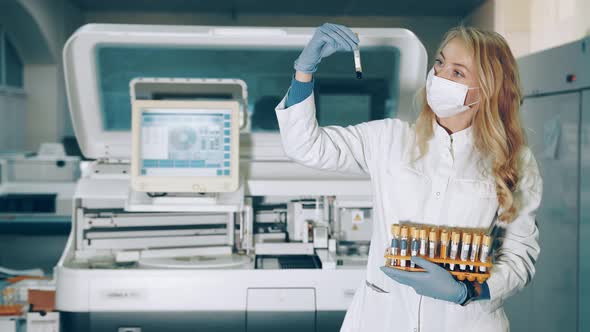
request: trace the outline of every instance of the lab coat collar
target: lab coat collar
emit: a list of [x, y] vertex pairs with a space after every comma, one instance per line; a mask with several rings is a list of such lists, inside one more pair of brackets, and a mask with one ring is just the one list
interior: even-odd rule
[[436, 120], [433, 121], [434, 131], [434, 138], [438, 143], [455, 151], [459, 151], [464, 149], [473, 145], [473, 125], [463, 130], [454, 133], [450, 135], [447, 132]]

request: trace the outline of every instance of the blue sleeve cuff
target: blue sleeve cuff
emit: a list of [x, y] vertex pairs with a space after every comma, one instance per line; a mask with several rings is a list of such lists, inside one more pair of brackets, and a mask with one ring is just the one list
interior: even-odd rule
[[489, 287], [487, 281], [482, 284], [481, 285], [481, 293], [478, 298], [480, 300], [489, 300], [490, 298], [490, 294]]
[[293, 76], [291, 84], [291, 87], [288, 93], [287, 99], [285, 105], [286, 108], [290, 107], [303, 101], [307, 98], [312, 94], [314, 85], [314, 81], [308, 82], [303, 82], [297, 81]]

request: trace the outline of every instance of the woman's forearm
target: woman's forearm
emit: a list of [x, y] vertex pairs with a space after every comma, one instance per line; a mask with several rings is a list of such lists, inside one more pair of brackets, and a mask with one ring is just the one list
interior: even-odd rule
[[306, 83], [307, 82], [311, 82], [312, 80], [312, 74], [306, 73], [300, 71], [296, 71], [295, 75], [295, 79], [300, 82]]

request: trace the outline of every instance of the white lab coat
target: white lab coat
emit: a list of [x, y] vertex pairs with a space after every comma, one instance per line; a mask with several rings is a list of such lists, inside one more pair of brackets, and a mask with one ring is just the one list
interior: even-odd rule
[[373, 191], [374, 222], [366, 278], [359, 287], [347, 312], [341, 331], [421, 331], [509, 331], [509, 324], [502, 307], [504, 300], [524, 287], [535, 274], [534, 264], [540, 252], [535, 214], [541, 200], [542, 182], [535, 159], [528, 148], [523, 150], [519, 184], [514, 196], [521, 204], [518, 216], [512, 223], [503, 226], [503, 235], [499, 238], [501, 245], [495, 250], [495, 265], [488, 281], [491, 299], [472, 302], [465, 307], [419, 295], [414, 290], [387, 277], [379, 268], [384, 265], [384, 253], [391, 240], [390, 225], [399, 221], [407, 221], [437, 225], [488, 228], [494, 222], [498, 208], [495, 186], [490, 163], [484, 163], [474, 147], [471, 128], [450, 135], [437, 124], [426, 156], [413, 163], [412, 149], [416, 149], [414, 126], [396, 119], [378, 120], [347, 127], [319, 127], [316, 120], [313, 94], [304, 101], [285, 109], [285, 98], [276, 109], [284, 150], [290, 158], [301, 164], [318, 169], [370, 174]]

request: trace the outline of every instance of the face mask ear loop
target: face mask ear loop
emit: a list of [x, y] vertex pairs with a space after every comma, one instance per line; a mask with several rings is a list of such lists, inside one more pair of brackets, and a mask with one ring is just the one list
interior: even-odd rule
[[474, 125], [474, 120], [477, 115], [477, 113], [478, 113], [480, 112], [476, 111], [473, 113], [473, 117], [472, 115], [470, 126], [473, 127]]
[[[474, 105], [480, 102], [480, 100], [476, 100], [478, 101], [473, 102], [468, 105], [465, 106], [468, 106], [470, 108]], [[469, 90], [479, 89], [479, 87], [468, 87], [468, 91]], [[474, 116], [472, 119], [472, 126], [473, 124], [473, 118], [475, 117], [475, 113]], [[476, 111], [474, 112], [477, 113], [478, 113], [479, 110], [478, 110]]]
[[[471, 119], [471, 126], [475, 125], [474, 124], [474, 120], [478, 113], [479, 113], [479, 109], [475, 111]], [[469, 105], [466, 105], [471, 108], [474, 105], [480, 102], [480, 100], [479, 100], [475, 102], [474, 102]]]

